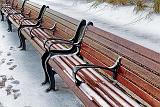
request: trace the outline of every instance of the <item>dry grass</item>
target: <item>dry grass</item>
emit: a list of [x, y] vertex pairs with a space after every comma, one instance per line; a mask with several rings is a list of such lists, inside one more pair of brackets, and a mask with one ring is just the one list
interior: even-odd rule
[[144, 10], [146, 10], [144, 9], [148, 7], [143, 0], [137, 0], [135, 3], [135, 9], [133, 9], [137, 11], [136, 12], [140, 11]]
[[125, 5], [129, 4], [130, 1], [128, 0], [107, 0], [108, 3], [111, 3], [115, 5]]
[[127, 5], [134, 5], [135, 6], [134, 10], [137, 12], [142, 11], [146, 9], [151, 9], [149, 10], [156, 13], [160, 13], [160, 0], [149, 1], [154, 5], [150, 5], [147, 1], [146, 3], [146, 0], [95, 0], [94, 4], [92, 5], [95, 6], [96, 6], [100, 4], [105, 2], [109, 3], [113, 5], [119, 6], [120, 5], [126, 6]]
[[155, 13], [160, 13], [160, 0], [154, 0], [154, 2], [153, 9]]

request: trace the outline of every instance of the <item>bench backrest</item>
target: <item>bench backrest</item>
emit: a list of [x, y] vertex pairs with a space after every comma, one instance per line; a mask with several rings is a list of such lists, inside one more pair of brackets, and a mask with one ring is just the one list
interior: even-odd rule
[[[9, 3], [12, 8], [13, 9], [17, 11], [21, 11], [21, 10], [23, 6], [22, 5], [26, 2], [24, 2], [21, 0], [11, 0]], [[28, 0], [23, 0], [26, 1]]]
[[54, 32], [54, 37], [56, 37], [57, 35], [58, 38], [69, 39], [73, 37], [74, 36], [77, 29], [77, 27], [80, 22], [77, 20], [65, 15], [50, 9], [47, 9], [47, 10], [44, 15], [43, 17], [42, 26], [48, 28], [50, 28], [56, 23], [55, 31], [53, 32], [48, 32], [52, 38], [53, 34]]
[[24, 6], [24, 12], [23, 12], [25, 16], [26, 13], [30, 13], [30, 18], [37, 18], [39, 15], [40, 10], [42, 6], [32, 2], [28, 1], [27, 1]]
[[26, 2], [27, 1], [29, 0], [23, 0], [25, 1], [19, 0], [13, 0], [13, 4], [11, 5], [13, 5], [13, 9], [21, 11], [25, 10], [23, 8]]
[[[84, 37], [84, 40], [81, 49], [81, 54], [86, 61], [95, 64], [95, 65], [108, 66], [112, 65], [114, 63], [118, 56], [122, 56], [122, 63], [119, 71], [118, 72], [117, 81], [121, 84], [117, 84], [125, 91], [129, 91], [127, 89], [131, 90], [134, 93], [140, 97], [148, 103], [153, 106], [157, 106], [160, 105], [160, 54], [157, 53], [129, 41], [116, 36], [108, 32], [106, 32], [100, 29], [93, 26], [90, 26], [87, 31]], [[111, 73], [104, 70], [105, 71], [101, 71], [102, 74], [107, 76], [109, 75], [107, 74], [112, 75]], [[126, 87], [127, 88], [122, 88], [122, 85]]]
[[20, 0], [12, 0], [11, 5], [12, 8], [15, 9], [19, 9], [20, 6], [22, 1]]

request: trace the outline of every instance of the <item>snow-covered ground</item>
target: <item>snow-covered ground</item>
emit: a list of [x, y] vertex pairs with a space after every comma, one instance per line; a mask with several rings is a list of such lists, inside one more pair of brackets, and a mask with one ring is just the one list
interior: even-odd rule
[[133, 12], [134, 8], [133, 6], [118, 7], [114, 7], [108, 4], [102, 4], [95, 8], [91, 7], [93, 3], [86, 3], [85, 0], [36, 0], [29, 0], [40, 4], [45, 4], [50, 6], [50, 8], [51, 8], [62, 13], [70, 16], [79, 20], [84, 19], [94, 22], [94, 25], [102, 29], [113, 33], [121, 37], [134, 42], [148, 48], [153, 50], [159, 53], [160, 51], [160, 28], [159, 30], [160, 22], [160, 15], [152, 14], [153, 15], [149, 17], [152, 19], [145, 19], [147, 14], [149, 13], [148, 11], [137, 13]]
[[[55, 92], [45, 93], [45, 89], [49, 86], [47, 85], [42, 87], [40, 84], [43, 80], [43, 71], [41, 67], [40, 57], [33, 47], [28, 43], [27, 46], [27, 51], [18, 51], [17, 47], [19, 43], [16, 30], [13, 33], [7, 32], [6, 22], [0, 22], [0, 40], [1, 38], [0, 45], [0, 81], [4, 79], [6, 84], [2, 88], [0, 84], [0, 107], [79, 107], [83, 105], [75, 95], [71, 92], [60, 78], [59, 76], [56, 76], [56, 84], [59, 90]], [[101, 5], [96, 8], [91, 7], [92, 3], [86, 3], [85, 0], [79, 0], [81, 2], [76, 2], [77, 0], [29, 0], [41, 4], [47, 4], [53, 9], [69, 16], [75, 18], [79, 20], [83, 19], [87, 19], [89, 21], [93, 21], [94, 25], [105, 30], [113, 33], [119, 36], [139, 44], [142, 45], [159, 53], [160, 51], [160, 32], [159, 28], [160, 24], [160, 15], [155, 15], [151, 16], [152, 20], [147, 19], [145, 20], [141, 20], [137, 22], [137, 20], [144, 18], [148, 12], [143, 12], [136, 15], [133, 11], [134, 7], [130, 6], [122, 7], [114, 7], [110, 5], [104, 4]]]
[[[42, 82], [44, 78], [43, 72], [40, 61], [41, 62], [39, 54], [36, 51], [28, 41], [27, 44], [27, 51], [20, 51], [17, 47], [19, 43], [17, 33], [15, 28], [13, 33], [7, 31], [7, 27], [6, 22], [0, 22], [0, 74], [0, 107], [80, 107], [84, 105], [80, 102], [80, 101], [73, 93], [64, 83], [58, 75], [56, 75], [56, 85], [59, 90], [54, 92], [52, 91], [48, 93], [45, 92], [45, 89], [49, 87], [47, 86], [49, 85], [41, 86], [41, 82]], [[4, 84], [2, 84], [2, 80], [5, 81]]]

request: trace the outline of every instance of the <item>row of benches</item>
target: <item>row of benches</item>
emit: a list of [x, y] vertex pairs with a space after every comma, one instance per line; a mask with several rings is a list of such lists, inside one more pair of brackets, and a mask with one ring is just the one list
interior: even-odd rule
[[45, 5], [41, 6], [32, 2], [25, 0], [22, 4], [21, 0], [11, 0], [9, 4], [4, 4], [1, 10], [2, 18], [2, 22], [4, 19], [3, 15], [5, 15], [9, 26], [8, 30], [12, 31], [11, 25], [14, 24], [18, 29], [18, 33], [20, 40], [20, 46], [22, 50], [26, 50], [25, 40], [28, 40], [38, 51], [42, 56], [42, 65], [44, 69], [45, 75], [45, 80], [42, 84], [49, 82], [50, 86], [46, 91], [55, 90], [55, 81], [54, 76], [56, 73], [62, 77], [62, 78], [81, 100], [86, 106], [117, 106], [115, 107], [123, 106], [127, 107], [132, 106], [138, 107], [139, 106], [149, 106], [160, 107], [160, 55], [157, 53], [124, 39], [110, 33], [102, 30], [94, 26], [92, 22], [85, 23], [87, 22], [85, 20], [79, 21], [70, 17], [53, 10], [46, 6]]

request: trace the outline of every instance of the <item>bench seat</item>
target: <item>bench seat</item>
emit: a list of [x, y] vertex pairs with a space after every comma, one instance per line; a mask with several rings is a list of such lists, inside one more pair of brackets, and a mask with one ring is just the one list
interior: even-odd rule
[[[116, 87], [114, 81], [113, 81], [109, 79], [108, 80], [103, 77], [96, 72], [95, 69], [89, 68], [91, 69], [83, 69], [78, 75], [79, 78], [81, 78], [81, 80], [85, 80], [85, 83], [82, 83], [79, 87], [79, 89], [85, 93], [89, 98], [91, 100], [94, 102], [96, 102], [98, 106], [115, 106], [119, 107], [120, 106], [124, 106], [128, 107], [133, 106], [137, 107], [140, 106], [138, 103], [131, 98], [125, 94], [119, 89]], [[85, 62], [77, 56], [75, 55], [59, 57], [52, 57], [50, 60], [50, 62], [51, 66], [54, 62], [58, 68], [62, 70], [64, 74], [59, 73], [59, 72], [56, 68], [57, 73], [61, 76], [62, 75], [68, 75], [68, 77], [72, 80], [73, 84], [75, 82], [73, 74], [73, 67], [77, 65], [84, 64], [86, 64], [86, 62]], [[54, 49], [64, 49], [64, 47], [60, 45], [52, 45], [56, 48]], [[52, 65], [53, 69], [54, 69], [55, 65], [54, 68]]]
[[[13, 24], [17, 27], [15, 28], [19, 28], [21, 24], [22, 25], [32, 25], [36, 24], [36, 21], [34, 20], [28, 20], [30, 19], [26, 20], [23, 20], [23, 18], [25, 17], [20, 14], [16, 15], [10, 15], [9, 19], [12, 23]], [[28, 17], [30, 16], [26, 17], [26, 18], [30, 18]]]

